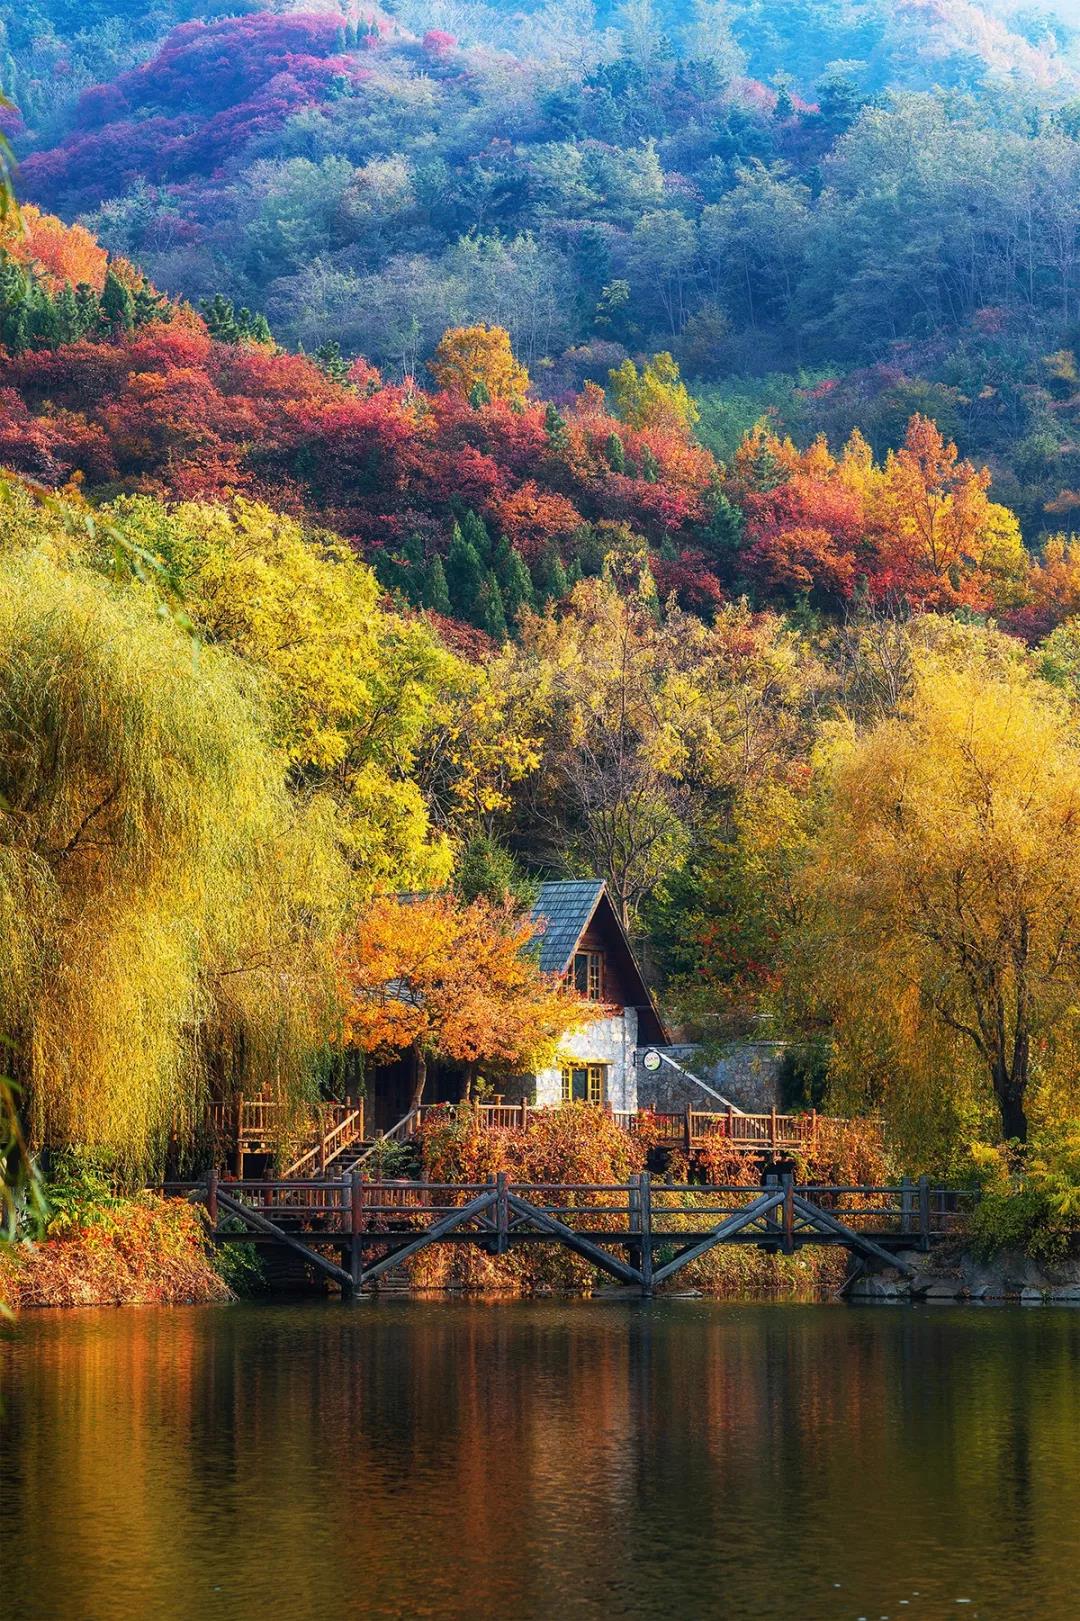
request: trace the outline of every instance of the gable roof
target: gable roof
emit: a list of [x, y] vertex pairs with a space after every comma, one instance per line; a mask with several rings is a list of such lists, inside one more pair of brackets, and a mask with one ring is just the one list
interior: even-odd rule
[[541, 883], [531, 916], [534, 922], [545, 926], [537, 939], [540, 967], [545, 972], [562, 975], [569, 969], [578, 944], [598, 913], [610, 932], [617, 956], [621, 958], [623, 970], [634, 987], [639, 1039], [644, 1043], [667, 1045], [669, 1038], [651, 993], [645, 982], [620, 918], [608, 895], [604, 881], [595, 878]]
[[604, 889], [603, 881], [596, 879], [542, 882], [532, 912], [532, 921], [547, 925], [539, 938], [539, 965], [544, 972], [562, 974], [567, 970], [578, 943], [592, 918]]

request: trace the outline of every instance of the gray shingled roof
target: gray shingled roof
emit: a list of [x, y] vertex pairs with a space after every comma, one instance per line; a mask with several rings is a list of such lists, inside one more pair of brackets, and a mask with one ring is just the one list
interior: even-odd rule
[[604, 887], [601, 879], [586, 879], [542, 883], [532, 913], [532, 920], [546, 924], [539, 938], [539, 965], [543, 971], [558, 974], [566, 970], [572, 954], [598, 903]]

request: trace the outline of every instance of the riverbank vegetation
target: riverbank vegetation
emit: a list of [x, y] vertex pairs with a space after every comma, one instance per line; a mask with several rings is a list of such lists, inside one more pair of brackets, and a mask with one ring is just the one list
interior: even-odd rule
[[0, 1246], [0, 1311], [51, 1306], [208, 1303], [232, 1298], [226, 1277], [234, 1258], [214, 1255], [203, 1210], [181, 1200], [163, 1199], [147, 1193], [118, 1194], [113, 1172], [95, 1155], [70, 1153], [56, 1157], [43, 1191], [45, 1205], [40, 1242]]

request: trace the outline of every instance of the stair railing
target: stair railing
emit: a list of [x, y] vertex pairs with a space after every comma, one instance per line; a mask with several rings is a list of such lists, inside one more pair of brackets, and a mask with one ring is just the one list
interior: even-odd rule
[[316, 1143], [282, 1171], [282, 1181], [307, 1176], [322, 1175], [330, 1163], [363, 1134], [364, 1111], [362, 1103], [357, 1107], [346, 1108], [329, 1127], [325, 1124], [327, 1111], [332, 1119], [341, 1106], [329, 1106], [321, 1113], [319, 1135]]

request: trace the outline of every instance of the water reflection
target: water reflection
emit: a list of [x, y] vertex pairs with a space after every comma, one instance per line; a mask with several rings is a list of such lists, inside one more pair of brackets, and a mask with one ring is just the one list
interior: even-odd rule
[[691, 1614], [737, 1618], [898, 1616], [1073, 1617], [1080, 1612], [1075, 1536], [1080, 1520], [1080, 1314], [1046, 1311], [882, 1310], [705, 1302], [456, 1304], [444, 1301], [316, 1307], [264, 1307], [29, 1316], [0, 1346], [4, 1388], [0, 1570], [20, 1616], [35, 1621], [262, 1614], [473, 1617], [501, 1607], [518, 1616]]

